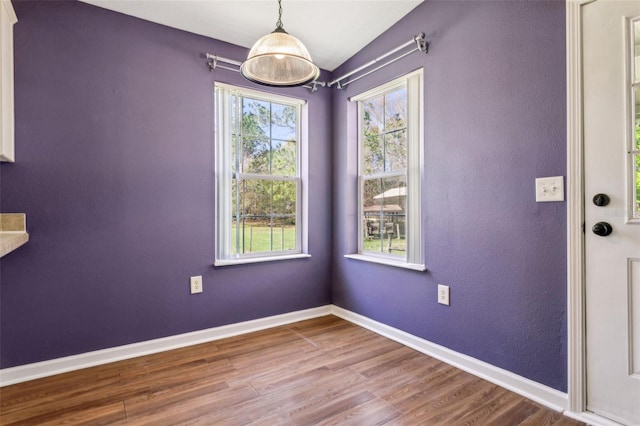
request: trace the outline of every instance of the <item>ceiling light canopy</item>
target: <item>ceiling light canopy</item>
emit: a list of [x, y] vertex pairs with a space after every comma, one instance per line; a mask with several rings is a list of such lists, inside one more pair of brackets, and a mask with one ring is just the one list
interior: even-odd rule
[[241, 74], [247, 79], [253, 82], [269, 86], [284, 87], [300, 86], [316, 80], [320, 74], [319, 68], [314, 64], [306, 47], [295, 37], [289, 34], [284, 30], [281, 19], [282, 15], [281, 0], [278, 0], [279, 6], [279, 16], [275, 30], [259, 39], [251, 49], [246, 61], [240, 67]]

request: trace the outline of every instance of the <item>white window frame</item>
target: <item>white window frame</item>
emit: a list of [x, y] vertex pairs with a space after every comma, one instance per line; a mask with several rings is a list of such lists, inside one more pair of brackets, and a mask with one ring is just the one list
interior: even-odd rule
[[[308, 151], [307, 147], [308, 129], [308, 108], [305, 100], [268, 93], [221, 83], [215, 83], [215, 187], [216, 191], [215, 202], [215, 266], [222, 266], [311, 257], [308, 253], [308, 228], [307, 224], [308, 190]], [[296, 107], [298, 116], [297, 137], [297, 154], [296, 177], [288, 177], [245, 173], [237, 175], [246, 178], [255, 178], [264, 180], [297, 182], [296, 203], [296, 250], [238, 254], [233, 254], [232, 209], [232, 183], [235, 173], [233, 169], [232, 137], [231, 100], [246, 97], [259, 100]], [[241, 123], [241, 113], [238, 109], [235, 123]]]
[[[419, 69], [387, 83], [350, 98], [350, 102], [358, 102], [358, 253], [345, 255], [348, 258], [360, 260], [420, 271], [426, 270], [423, 249], [424, 237], [422, 231], [421, 197], [424, 174], [423, 97], [423, 70]], [[367, 252], [363, 252], [363, 238], [364, 228], [362, 219], [363, 215], [363, 175], [364, 165], [362, 129], [363, 118], [362, 101], [374, 98], [401, 87], [407, 87], [407, 158], [406, 181], [407, 188], [406, 207], [406, 257], [402, 257], [388, 254]], [[398, 175], [396, 171], [388, 175]], [[378, 177], [384, 177], [385, 173], [381, 173]]]

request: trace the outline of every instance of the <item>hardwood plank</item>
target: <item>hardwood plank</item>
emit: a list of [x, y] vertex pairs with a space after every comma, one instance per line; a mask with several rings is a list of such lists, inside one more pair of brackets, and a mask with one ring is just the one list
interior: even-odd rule
[[325, 404], [290, 415], [294, 424], [307, 425], [317, 424], [328, 420], [333, 417], [360, 405], [375, 399], [374, 395], [367, 391], [363, 391], [353, 394], [351, 393], [340, 398], [333, 399]]
[[[387, 376], [382, 376], [370, 381], [377, 396], [395, 404], [401, 406], [403, 401], [411, 397], [416, 394], [433, 394], [439, 382], [446, 380], [460, 370], [458, 370], [431, 358], [432, 364], [425, 363], [423, 367], [389, 381]], [[387, 380], [388, 386], [374, 386], [379, 381], [383, 381]], [[464, 376], [462, 383], [466, 380], [468, 376]], [[469, 379], [474, 379], [475, 377], [469, 375]]]
[[[144, 412], [137, 414], [129, 415], [126, 421], [115, 423], [115, 425], [131, 424], [136, 425], [173, 425], [182, 424], [197, 419], [208, 419], [209, 424], [219, 424], [225, 419], [235, 417], [241, 414], [236, 412], [234, 407], [242, 402], [253, 399], [259, 396], [255, 390], [249, 387], [235, 387], [221, 390], [211, 394], [205, 393], [193, 398], [171, 402], [163, 406], [164, 401], [158, 404], [147, 406]], [[128, 414], [130, 409], [129, 403], [125, 401]], [[241, 424], [247, 421], [243, 421], [236, 424]]]
[[375, 336], [367, 336], [367, 339], [362, 339], [334, 350], [330, 351], [330, 355], [333, 361], [326, 364], [329, 368], [336, 369], [346, 368], [360, 363], [372, 357], [381, 355], [401, 347], [399, 343], [386, 339], [383, 341], [378, 340]]
[[562, 413], [544, 409], [542, 406], [541, 409], [520, 423], [520, 426], [548, 426], [552, 425], [557, 426], [566, 426], [573, 425], [576, 423], [571, 419], [562, 415]]
[[116, 371], [110, 371], [106, 373], [102, 370], [97, 371], [90, 369], [85, 369], [27, 382], [20, 384], [8, 386], [0, 388], [0, 408], [2, 413], [9, 411], [14, 407], [26, 404], [38, 404], [50, 398], [55, 399], [60, 399], [60, 392], [79, 391], [84, 391], [95, 388], [99, 384], [112, 381], [115, 382], [119, 381], [119, 373]]
[[5, 423], [5, 419], [2, 417], [2, 424], [17, 426], [50, 425], [102, 425], [110, 424], [119, 420], [126, 419], [126, 414], [123, 402], [118, 402], [103, 404], [86, 404], [55, 411], [43, 413], [38, 415], [25, 418], [19, 421]]
[[202, 395], [211, 395], [230, 388], [225, 382], [213, 382], [209, 379], [201, 379], [182, 383], [169, 387], [157, 388], [153, 390], [137, 396], [126, 398], [124, 402], [126, 406], [127, 416], [131, 417], [145, 413], [157, 411], [158, 406], [165, 408], [172, 404], [179, 404], [197, 398]]
[[[452, 370], [446, 369], [446, 375], [435, 375], [431, 378], [421, 380], [416, 383], [411, 383], [384, 399], [406, 414], [412, 413], [418, 410], [425, 413], [432, 413], [442, 416], [450, 410], [459, 409], [459, 404], [465, 403], [467, 397], [481, 391], [485, 390], [486, 384], [478, 379], [461, 374], [459, 370]], [[426, 414], [421, 414], [420, 417], [426, 417]]]
[[391, 405], [379, 399], [374, 399], [347, 410], [339, 412], [318, 424], [323, 425], [368, 425], [366, 426], [382, 425], [390, 423], [399, 423], [402, 415], [403, 414]]
[[[30, 419], [45, 419], [63, 414], [68, 415], [73, 412], [92, 411], [97, 407], [122, 405], [123, 398], [142, 392], [142, 389], [124, 389], [119, 386], [120, 381], [100, 381], [92, 382], [88, 380], [76, 383], [65, 382], [63, 387], [53, 389], [44, 397], [30, 400], [26, 402], [3, 409], [0, 413], [1, 424], [12, 424], [26, 417]], [[45, 420], [33, 420], [31, 424], [39, 424]], [[5, 397], [0, 393], [0, 397]]]
[[327, 316], [288, 325], [179, 349], [0, 388], [0, 425], [81, 424], [146, 425], [346, 425], [472, 425], [573, 426], [582, 424], [497, 386], [334, 316]]
[[296, 386], [284, 388], [275, 388], [268, 392], [261, 395], [259, 399], [246, 401], [236, 407], [237, 411], [245, 413], [254, 423], [258, 423], [264, 419], [273, 417], [272, 421], [276, 422], [282, 420], [291, 425], [290, 416], [314, 410], [350, 393], [366, 380], [356, 373], [342, 372], [327, 370], [322, 376], [300, 383]]
[[511, 424], [518, 425], [531, 416], [540, 410], [540, 407], [530, 401], [520, 400], [513, 407], [497, 416], [491, 420], [490, 424], [499, 425], [506, 425]]
[[[479, 397], [469, 401], [458, 410], [437, 423], [444, 425], [456, 424], [475, 425], [483, 425], [488, 423], [496, 414], [509, 409], [515, 404], [523, 398], [496, 385], [490, 385], [487, 390], [479, 394]], [[414, 412], [413, 415], [422, 414], [418, 412]]]

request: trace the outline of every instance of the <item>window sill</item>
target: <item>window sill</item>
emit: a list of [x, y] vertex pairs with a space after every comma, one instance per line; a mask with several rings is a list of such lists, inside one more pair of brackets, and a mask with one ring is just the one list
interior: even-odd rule
[[398, 261], [391, 259], [360, 254], [350, 254], [343, 256], [346, 258], [369, 262], [406, 269], [414, 270], [419, 271], [426, 271], [426, 266], [423, 264], [419, 264], [409, 263], [402, 261]]
[[218, 267], [223, 266], [229, 266], [242, 264], [246, 264], [267, 262], [283, 260], [299, 259], [304, 258], [309, 258], [312, 256], [309, 254], [298, 253], [298, 254], [285, 255], [277, 256], [267, 256], [261, 257], [243, 258], [233, 259], [215, 260], [214, 266]]

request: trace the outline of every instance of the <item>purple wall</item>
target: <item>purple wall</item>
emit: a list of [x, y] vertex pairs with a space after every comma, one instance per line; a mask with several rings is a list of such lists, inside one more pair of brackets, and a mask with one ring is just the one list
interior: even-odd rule
[[[26, 212], [31, 242], [1, 260], [0, 284], [1, 321], [0, 364], [3, 368], [333, 303], [560, 390], [566, 390], [566, 203], [534, 203], [534, 178], [565, 174], [565, 95], [564, 2], [427, 1], [338, 70], [335, 75], [366, 62], [424, 30], [431, 45], [429, 55], [415, 54], [341, 91], [322, 89], [311, 95], [304, 88], [284, 92], [309, 100], [311, 127], [310, 259], [213, 269], [213, 81], [247, 85], [238, 74], [220, 69], [211, 74], [199, 54], [206, 51], [241, 59], [247, 50], [76, 2], [20, 1], [14, 3], [19, 20], [15, 27], [16, 164], [1, 164], [1, 211]], [[352, 122], [347, 129], [348, 97], [424, 65], [425, 71], [425, 162], [424, 225], [427, 272], [422, 273], [345, 259], [342, 255], [356, 251], [356, 149]], [[451, 307], [436, 304], [436, 283], [451, 285]], [[188, 294], [188, 276], [201, 274], [204, 279], [204, 294], [192, 296]]]
[[[330, 91], [311, 93], [302, 88], [285, 92], [309, 100], [311, 169], [310, 174], [310, 259], [218, 268], [212, 268], [214, 255], [213, 206], [213, 83], [217, 80], [245, 86], [249, 84], [236, 73], [220, 70], [211, 73], [200, 54], [207, 51], [231, 58], [243, 58], [247, 50], [73, 1], [14, 1], [18, 21], [15, 27], [15, 76], [16, 164], [2, 163], [2, 212], [26, 212], [30, 243], [1, 259], [1, 364], [3, 368], [330, 304], [330, 271], [331, 217], [326, 212], [331, 203], [330, 172]], [[203, 275], [204, 294], [189, 295], [189, 275]]]
[[[333, 302], [340, 306], [560, 390], [566, 391], [566, 203], [535, 203], [534, 178], [566, 174], [565, 57], [565, 4], [561, 1], [427, 1], [335, 72], [334, 76], [362, 64], [424, 31], [431, 48], [427, 55], [415, 54], [333, 95], [334, 158], [334, 251]], [[424, 67], [425, 97], [425, 187], [423, 209], [427, 272], [422, 273], [342, 258], [344, 254], [356, 252], [356, 146], [353, 124], [347, 127], [347, 118], [354, 107], [349, 105], [346, 98], [420, 67]], [[437, 305], [437, 283], [451, 286], [451, 307]]]

